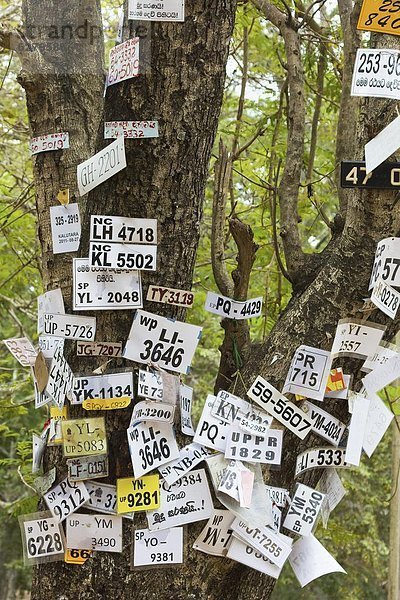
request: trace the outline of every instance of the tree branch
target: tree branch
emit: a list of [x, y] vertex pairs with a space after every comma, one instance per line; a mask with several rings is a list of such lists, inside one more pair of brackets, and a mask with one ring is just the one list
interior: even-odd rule
[[238, 300], [246, 300], [247, 296], [251, 272], [257, 251], [259, 247], [254, 241], [254, 235], [250, 226], [244, 223], [238, 217], [232, 217], [229, 221], [229, 228], [238, 249], [237, 268], [233, 271], [232, 276], [234, 283], [234, 298]]
[[231, 155], [233, 156], [232, 160], [235, 160], [237, 153], [242, 123], [247, 82], [248, 78], [248, 30], [247, 26], [243, 26], [243, 64], [241, 84], [241, 90], [238, 105], [236, 120], [236, 125], [233, 139]]
[[299, 37], [297, 31], [299, 24], [293, 16], [289, 19], [275, 6], [264, 0], [252, 0], [253, 3], [271, 23], [279, 29], [284, 41], [286, 53], [288, 88], [288, 126], [286, 159], [282, 177], [278, 189], [281, 229], [280, 234], [282, 238], [288, 273], [293, 283], [300, 279], [307, 258], [302, 249], [298, 225], [299, 220], [297, 208], [298, 200], [298, 195], [301, 179], [302, 163], [304, 148], [305, 119], [304, 79]]
[[[342, 86], [336, 143], [336, 155], [335, 159], [338, 166], [337, 174], [336, 178], [340, 210], [343, 219], [345, 219], [347, 208], [347, 192], [340, 187], [340, 164], [343, 159], [355, 157], [357, 149], [356, 145], [357, 135], [356, 137], [357, 118], [360, 105], [360, 98], [350, 96], [353, 67], [357, 48], [361, 46], [361, 34], [356, 27], [356, 17], [358, 17], [361, 0], [357, 0], [353, 9], [353, 4], [352, 0], [338, 0], [338, 6], [343, 35], [343, 65]], [[342, 125], [346, 122], [346, 126]]]
[[39, 72], [43, 74], [50, 72], [48, 64], [46, 63], [37, 47], [24, 35], [24, 33], [17, 29], [8, 30], [4, 26], [0, 26], [0, 48], [6, 49], [16, 53], [20, 59], [23, 70], [31, 74]]
[[226, 200], [231, 176], [232, 167], [231, 158], [223, 141], [220, 138], [219, 149], [219, 156], [215, 163], [214, 191], [213, 202], [211, 244], [211, 257], [213, 273], [216, 284], [221, 294], [229, 297], [233, 297], [234, 288], [224, 262], [225, 256], [224, 240]]
[[[219, 349], [221, 354], [220, 365], [215, 385], [216, 394], [220, 389], [228, 389], [233, 380], [235, 373], [243, 367], [245, 363], [244, 353], [250, 342], [249, 324], [247, 320], [236, 320], [224, 318], [221, 323], [224, 333], [224, 340]], [[229, 221], [229, 228], [238, 249], [237, 262], [237, 267], [232, 274], [234, 285], [233, 298], [242, 301], [246, 300], [248, 292], [251, 271], [253, 266], [258, 246], [253, 240], [254, 236], [251, 227], [236, 217], [232, 217]]]
[[307, 185], [311, 184], [313, 170], [315, 159], [317, 145], [318, 131], [318, 126], [320, 118], [324, 88], [324, 79], [326, 63], [326, 48], [322, 43], [320, 46], [320, 52], [318, 61], [317, 76], [317, 88], [315, 102], [315, 106], [312, 123], [309, 157], [307, 172]]

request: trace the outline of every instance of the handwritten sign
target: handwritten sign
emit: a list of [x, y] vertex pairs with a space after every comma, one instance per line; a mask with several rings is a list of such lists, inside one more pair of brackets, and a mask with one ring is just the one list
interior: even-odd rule
[[84, 162], [78, 165], [77, 172], [78, 188], [81, 197], [126, 167], [126, 163], [124, 137], [120, 137], [93, 156]]
[[139, 38], [135, 37], [115, 46], [110, 50], [109, 59], [109, 70], [107, 80], [107, 86], [109, 87], [117, 83], [130, 79], [139, 75]]
[[68, 478], [66, 478], [57, 485], [49, 490], [44, 496], [47, 505], [54, 517], [61, 522], [69, 515], [74, 512], [89, 500], [89, 494], [85, 486], [82, 482], [69, 482]]
[[55, 351], [51, 364], [46, 390], [46, 394], [52, 398], [60, 409], [64, 404], [66, 396], [70, 395], [73, 384], [73, 374], [63, 354], [63, 350], [61, 345], [58, 345]]
[[180, 384], [180, 403], [181, 425], [181, 429], [183, 434], [191, 436], [194, 436], [195, 432], [193, 427], [192, 418], [192, 412], [193, 388], [183, 384]]
[[358, 358], [367, 358], [371, 353], [375, 351], [381, 340], [385, 331], [385, 327], [379, 324], [368, 322], [368, 326], [359, 320], [352, 320], [342, 319], [338, 323], [332, 348], [332, 356], [335, 358], [341, 356], [348, 356]]
[[122, 353], [122, 342], [86, 342], [79, 341], [77, 344], [77, 356], [105, 356], [109, 358], [119, 357]]
[[371, 297], [371, 301], [383, 312], [393, 320], [396, 316], [400, 301], [400, 293], [387, 284], [382, 279], [378, 279], [372, 291]]
[[104, 123], [104, 139], [113, 139], [122, 136], [126, 138], [154, 138], [159, 137], [158, 121], [112, 121]]
[[37, 352], [29, 339], [25, 337], [21, 338], [12, 338], [4, 340], [3, 341], [6, 346], [11, 353], [18, 361], [23, 367], [33, 366], [35, 363], [37, 355]]
[[194, 470], [180, 479], [171, 486], [166, 486], [165, 482], [161, 482], [161, 505], [159, 510], [147, 512], [149, 530], [154, 531], [161, 530], [197, 521], [208, 519], [213, 513], [213, 504], [204, 468], [198, 470]]
[[50, 134], [32, 138], [30, 141], [29, 146], [32, 155], [34, 155], [43, 152], [59, 150], [68, 149], [69, 147], [69, 132], [62, 132], [60, 133]]
[[194, 298], [194, 293], [188, 291], [152, 285], [149, 287], [147, 295], [147, 301], [182, 306], [187, 308], [193, 306]]
[[136, 421], [151, 421], [173, 423], [174, 419], [175, 406], [160, 402], [154, 402], [150, 400], [137, 403], [134, 408], [131, 419], [132, 423]]
[[98, 455], [94, 456], [82, 456], [66, 460], [68, 471], [68, 479], [71, 481], [79, 481], [91, 479], [103, 478], [108, 476], [108, 455]]
[[44, 313], [44, 324], [43, 331], [46, 335], [58, 337], [62, 337], [66, 339], [71, 339], [87, 341], [94, 340], [96, 328], [96, 317], [79, 316], [67, 314], [58, 314]]

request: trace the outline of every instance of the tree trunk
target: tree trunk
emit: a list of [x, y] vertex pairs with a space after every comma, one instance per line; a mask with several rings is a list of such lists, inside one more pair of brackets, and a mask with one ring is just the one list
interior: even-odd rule
[[[151, 47], [142, 39], [143, 54], [147, 52], [146, 67], [138, 78], [108, 88], [105, 102], [105, 120], [159, 120], [160, 138], [153, 140], [126, 140], [127, 169], [91, 192], [87, 199], [80, 255], [86, 256], [88, 248], [88, 221], [91, 213], [157, 218], [159, 235], [157, 272], [143, 276], [143, 293], [145, 298], [148, 282], [190, 290], [197, 247], [208, 164], [217, 126], [222, 99], [226, 64], [235, 11], [235, 0], [198, 0], [187, 5], [185, 24], [151, 24], [150, 29]], [[190, 547], [203, 524], [197, 524], [189, 528], [186, 563], [183, 567], [172, 570], [130, 572], [131, 523], [124, 523], [125, 552], [121, 555], [99, 553], [79, 569], [59, 562], [35, 567], [32, 598], [42, 600], [58, 598], [126, 598], [133, 595], [143, 598], [197, 598], [220, 597], [227, 582], [222, 579], [219, 565], [214, 568]], [[97, 134], [102, 96], [101, 81], [93, 94], [95, 102], [89, 96], [88, 78], [80, 80], [81, 88], [68, 72], [61, 92], [57, 81], [43, 79], [49, 115], [35, 127], [43, 112], [43, 102], [25, 82], [30, 119], [34, 134], [65, 130], [71, 133], [71, 150], [43, 155], [36, 159], [35, 176], [44, 259], [43, 275], [46, 288], [62, 285], [67, 311], [71, 310], [71, 277], [70, 260], [59, 259], [57, 267], [51, 253], [48, 207], [53, 203], [60, 179], [64, 183], [57, 170], [58, 164], [68, 155], [72, 162], [69, 188], [76, 189], [75, 166], [94, 153], [96, 135], [98, 140], [97, 149], [106, 145], [102, 140], [102, 123]], [[126, 437], [129, 415], [121, 411], [106, 416], [110, 453], [110, 482], [132, 475]], [[132, 321], [132, 312], [94, 313], [97, 318], [97, 340], [125, 340]], [[89, 132], [83, 124], [71, 130], [70, 121], [60, 119], [60, 115], [74, 115], [78, 107], [84, 107], [82, 116], [93, 124]], [[72, 357], [72, 343], [66, 349], [74, 371], [88, 372], [98, 364], [95, 358], [78, 361]], [[146, 302], [146, 310], [180, 318], [185, 317], [182, 309]], [[66, 469], [58, 449], [47, 454], [46, 467], [56, 464], [61, 479]], [[50, 11], [49, 2], [28, 2], [27, 11]], [[129, 37], [143, 33], [143, 24], [133, 23]], [[122, 360], [112, 362], [110, 368], [122, 367], [131, 368], [133, 364]], [[70, 1], [71, 17], [78, 14], [79, 4]], [[82, 411], [79, 407], [71, 407], [70, 414], [75, 417]], [[94, 59], [98, 49], [88, 48]], [[48, 179], [56, 181], [49, 190]], [[85, 91], [84, 102], [80, 102], [80, 94]]]

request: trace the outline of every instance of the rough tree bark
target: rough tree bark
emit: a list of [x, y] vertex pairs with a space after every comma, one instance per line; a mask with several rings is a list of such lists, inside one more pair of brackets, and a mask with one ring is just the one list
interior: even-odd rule
[[[107, 119], [158, 119], [162, 134], [158, 140], [126, 141], [128, 168], [92, 192], [87, 201], [82, 256], [87, 252], [87, 216], [92, 213], [158, 218], [160, 236], [158, 269], [151, 283], [190, 289], [198, 238], [207, 168], [221, 104], [228, 46], [234, 20], [235, 0], [196, 0], [188, 2], [185, 24], [154, 24], [150, 26], [151, 45], [150, 66], [139, 78], [114, 86], [107, 93], [104, 110]], [[290, 229], [284, 240], [289, 260], [290, 276], [297, 282], [310, 282], [299, 287], [265, 344], [249, 347], [242, 375], [247, 388], [259, 373], [279, 388], [282, 384], [295, 348], [304, 343], [329, 350], [338, 318], [361, 316], [377, 240], [400, 232], [400, 215], [393, 192], [358, 191], [343, 192], [343, 227], [317, 262], [305, 261], [300, 249], [296, 214], [289, 213], [298, 194], [289, 180], [290, 199], [285, 198], [283, 186], [290, 173], [288, 164], [279, 190], [282, 214], [287, 216]], [[87, 54], [74, 54], [75, 73], [37, 75], [31, 60], [41, 60], [41, 68], [54, 62], [53, 56], [35, 47], [27, 29], [17, 40], [24, 70], [21, 82], [26, 89], [32, 135], [67, 129], [71, 135], [71, 151], [40, 156], [35, 160], [35, 177], [45, 286], [50, 289], [61, 284], [70, 311], [71, 261], [51, 256], [48, 211], [60, 186], [76, 191], [75, 166], [105, 144], [98, 128], [102, 115], [101, 41], [87, 47]], [[35, 568], [32, 596], [33, 600], [120, 599], [135, 596], [142, 599], [197, 598], [201, 600], [269, 598], [276, 581], [235, 563], [193, 552], [191, 543], [202, 525], [188, 526], [185, 566], [170, 570], [131, 572], [128, 566], [132, 524], [124, 523], [126, 551], [121, 555], [99, 553], [80, 568], [56, 563]], [[83, 9], [91, 22], [99, 23], [99, 2], [66, 0], [61, 7], [57, 0], [25, 0], [25, 18], [79, 21]], [[360, 114], [355, 157], [352, 152], [346, 158], [362, 158], [362, 145], [395, 116], [393, 103], [383, 100], [365, 100]], [[117, 412], [106, 417], [111, 450], [111, 479], [132, 474], [125, 436], [128, 416]], [[289, 81], [289, 92], [302, 98], [301, 63], [292, 21], [268, 5], [266, 15], [281, 31], [292, 51], [289, 57], [297, 75]], [[292, 487], [296, 454], [318, 441], [312, 438], [302, 443], [287, 431], [284, 435], [283, 469], [270, 474], [271, 484]], [[125, 340], [133, 317], [129, 313], [97, 313], [99, 339]], [[289, 113], [292, 134], [299, 137], [303, 126], [293, 108], [294, 95]], [[61, 476], [65, 468], [58, 452], [52, 452], [47, 459], [48, 466], [55, 463]], [[73, 362], [73, 368], [88, 372], [99, 364], [93, 358], [84, 363]], [[302, 158], [293, 155], [298, 187]], [[302, 481], [315, 483], [319, 473], [315, 471], [303, 476]], [[160, 305], [146, 303], [145, 309], [162, 314]], [[78, 76], [81, 67], [91, 69], [95, 76]], [[343, 419], [349, 418], [344, 408], [338, 405], [334, 410]], [[344, 106], [352, 106], [346, 82]], [[183, 310], [175, 310], [171, 316], [184, 318]], [[263, 0], [254, 1], [262, 11], [267, 6]], [[2, 45], [11, 45], [7, 36], [0, 37]], [[347, 148], [344, 143], [338, 153], [342, 159]], [[112, 362], [112, 368], [123, 366], [123, 360]], [[354, 28], [353, 20], [346, 17], [346, 26]], [[245, 394], [245, 388], [236, 387], [236, 394]], [[144, 297], [150, 278], [144, 278]], [[380, 114], [380, 119], [371, 119], [371, 114]], [[139, 24], [132, 23], [131, 35]]]
[[[92, 192], [87, 198], [81, 254], [88, 255], [88, 216], [93, 213], [157, 218], [159, 227], [158, 270], [151, 278], [152, 283], [190, 290], [201, 219], [205, 183], [222, 100], [226, 64], [235, 11], [235, 1], [198, 0], [187, 6], [185, 24], [153, 24], [142, 45], [146, 66], [139, 78], [108, 88], [104, 107], [105, 119], [159, 120], [161, 132], [159, 140], [127, 141], [126, 148], [128, 168]], [[40, 234], [43, 251], [43, 276], [46, 289], [62, 286], [67, 310], [71, 310], [71, 260], [63, 257], [56, 262], [52, 257], [48, 210], [61, 186], [76, 194], [76, 166], [106, 144], [102, 139], [103, 85], [101, 47], [87, 45], [85, 54], [75, 54], [71, 63], [65, 64], [61, 53], [46, 53], [30, 36], [32, 23], [49, 26], [66, 24], [81, 25], [86, 17], [83, 7], [94, 21], [99, 9], [99, 2], [65, 2], [61, 8], [56, 0], [34, 2], [27, 0], [25, 4], [25, 32], [16, 38], [21, 58], [26, 60], [22, 82], [26, 90], [32, 136], [62, 130], [70, 131], [71, 150], [39, 156], [34, 162]], [[202, 558], [189, 549], [185, 568], [169, 571], [130, 573], [131, 524], [124, 524], [126, 549], [122, 556], [100, 555], [79, 569], [60, 563], [35, 568], [32, 598], [125, 598], [133, 594], [143, 598], [178, 598], [220, 596], [225, 583]], [[126, 440], [127, 414], [106, 415], [110, 446], [110, 481], [132, 474]], [[133, 314], [127, 311], [97, 315], [97, 339], [126, 340]], [[42, 95], [38, 91], [36, 63], [31, 71], [26, 55], [39, 55], [43, 51], [42, 69], [55, 63], [56, 75], [41, 71]], [[76, 370], [88, 372], [98, 364], [95, 359], [79, 363], [67, 347], [71, 365]], [[146, 303], [147, 310], [180, 318], [184, 317], [183, 309], [167, 310], [158, 304]], [[61, 478], [66, 468], [58, 450], [47, 453], [46, 465], [56, 464]], [[143, 32], [143, 24], [132, 23], [127, 38]], [[198, 533], [200, 526], [190, 528], [188, 549]], [[143, 276], [144, 298], [150, 276]], [[67, 162], [70, 176], [66, 176], [62, 163]], [[113, 363], [111, 368], [124, 366], [121, 360]], [[93, 87], [91, 71], [96, 76], [97, 88]], [[77, 112], [80, 119], [76, 126], [72, 120]], [[70, 413], [76, 417], [81, 409], [73, 408]], [[92, 71], [86, 66], [92, 60]], [[42, 29], [45, 39], [48, 30]]]

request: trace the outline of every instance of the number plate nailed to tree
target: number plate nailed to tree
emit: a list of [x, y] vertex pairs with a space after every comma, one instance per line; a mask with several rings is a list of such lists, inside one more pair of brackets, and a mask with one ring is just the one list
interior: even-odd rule
[[341, 161], [341, 188], [358, 188], [381, 189], [399, 189], [400, 185], [400, 162], [384, 162], [367, 175], [364, 161]]

